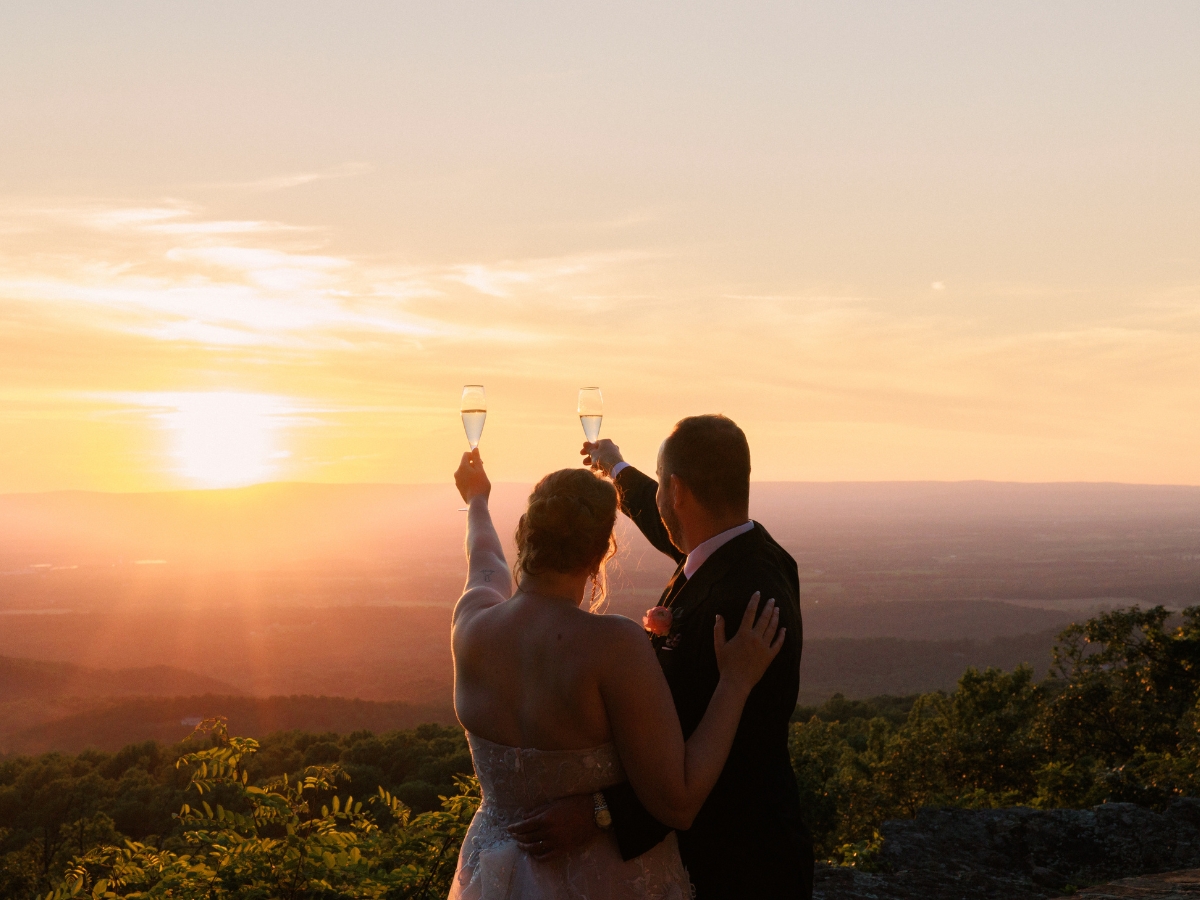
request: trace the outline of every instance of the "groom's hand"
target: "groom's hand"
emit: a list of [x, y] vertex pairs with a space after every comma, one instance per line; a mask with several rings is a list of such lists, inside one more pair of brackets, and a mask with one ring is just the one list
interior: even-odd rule
[[542, 807], [531, 816], [508, 827], [508, 831], [517, 841], [519, 847], [538, 860], [549, 860], [585, 845], [600, 831], [595, 821], [595, 811], [593, 795], [573, 795], [556, 800]]
[[603, 439], [597, 442], [584, 442], [581, 454], [584, 458], [583, 464], [589, 466], [593, 471], [599, 470], [606, 476], [610, 475], [614, 466], [623, 461], [619, 447], [609, 439]]

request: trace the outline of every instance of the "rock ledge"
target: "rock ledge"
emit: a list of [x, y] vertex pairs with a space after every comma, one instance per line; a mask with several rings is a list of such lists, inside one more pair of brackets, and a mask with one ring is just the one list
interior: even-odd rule
[[[1043, 900], [1077, 892], [1094, 900], [1111, 897], [1173, 898], [1199, 897], [1191, 885], [1196, 873], [1178, 871], [1200, 867], [1200, 799], [1178, 799], [1162, 813], [1130, 804], [1108, 803], [1089, 810], [1038, 810], [1026, 808], [971, 810], [948, 808], [922, 809], [914, 820], [885, 822], [878, 873], [818, 866], [815, 896], [824, 900]], [[1133, 877], [1166, 872], [1157, 879]]]
[[1128, 900], [1133, 897], [1142, 900], [1200, 900], [1200, 868], [1176, 872], [1123, 879], [1117, 882], [1085, 889], [1079, 892], [1079, 896], [1092, 900]]

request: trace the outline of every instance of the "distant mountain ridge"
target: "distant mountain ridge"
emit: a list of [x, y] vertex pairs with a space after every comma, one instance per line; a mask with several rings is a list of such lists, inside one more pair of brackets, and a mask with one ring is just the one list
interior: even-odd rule
[[[78, 751], [88, 747], [112, 749], [150, 739], [170, 743], [184, 738], [197, 718], [217, 714], [228, 715], [242, 733], [253, 736], [279, 730], [331, 731], [345, 734], [360, 729], [379, 731], [408, 728], [429, 721], [453, 725], [451, 666], [448, 648], [434, 678], [405, 687], [406, 700], [367, 700], [346, 696], [305, 695], [254, 697], [218, 691], [168, 693], [173, 686], [220, 681], [163, 666], [110, 672], [66, 664], [0, 658], [0, 683], [6, 692], [0, 706], [0, 752]], [[1041, 632], [982, 640], [911, 640], [888, 638], [817, 638], [806, 640], [801, 672], [801, 703], [820, 703], [836, 692], [855, 698], [952, 689], [967, 666], [1011, 668], [1028, 662], [1040, 677], [1046, 673], [1058, 628]], [[399, 679], [407, 667], [380, 660], [374, 668], [339, 675], [328, 685], [336, 690], [379, 690], [380, 685]], [[93, 692], [83, 696], [76, 679], [95, 672]], [[48, 676], [42, 684], [28, 685], [42, 672]], [[153, 673], [165, 673], [161, 681], [153, 682]]]
[[[16, 746], [25, 746], [16, 736], [24, 732], [48, 726], [53, 733], [53, 723], [81, 715], [87, 716], [129, 700], [201, 694], [241, 695], [243, 691], [226, 681], [176, 667], [164, 665], [117, 669], [84, 666], [72, 662], [50, 661], [0, 656], [0, 753], [8, 752]], [[33, 740], [32, 749], [65, 749]], [[135, 728], [132, 740], [143, 740], [142, 733]]]
[[229, 683], [216, 678], [168, 666], [158, 665], [140, 668], [104, 669], [83, 666], [68, 662], [55, 662], [0, 656], [0, 703], [23, 700], [77, 697], [173, 696], [184, 694], [218, 694], [239, 695], [241, 691]]
[[369, 701], [339, 697], [294, 696], [259, 698], [205, 694], [200, 696], [130, 698], [101, 703], [73, 714], [21, 730], [4, 738], [0, 750], [12, 753], [79, 752], [85, 749], [117, 750], [132, 743], [154, 740], [171, 745], [189, 736], [199, 719], [220, 715], [228, 718], [231, 733], [256, 738], [273, 732], [301, 730], [313, 733], [347, 734], [364, 730], [379, 733], [413, 728], [423, 723], [457, 724], [450, 704]]
[[150, 559], [240, 567], [302, 560], [315, 556], [359, 556], [377, 550], [370, 536], [387, 540], [418, 537], [436, 521], [447, 528], [454, 523], [457, 498], [452, 485], [405, 485], [270, 483], [240, 488], [146, 493], [110, 493], [79, 491], [0, 495], [0, 563], [58, 562], [89, 565]]
[[[821, 603], [805, 604], [803, 611], [805, 638], [896, 638], [921, 641], [980, 640], [1059, 630], [1088, 615], [1073, 610], [1026, 607], [1000, 600], [897, 600], [863, 603]], [[1115, 602], [1097, 601], [1097, 605], [1112, 606]]]
[[[0, 566], [45, 563], [90, 564], [163, 558], [172, 563], [203, 562], [237, 566], [310, 560], [408, 555], [405, 546], [460, 543], [462, 520], [456, 513], [459, 500], [452, 484], [350, 484], [268, 483], [240, 488], [149, 493], [57, 492], [0, 495]], [[1165, 524], [1200, 530], [1200, 486], [1057, 483], [972, 482], [754, 482], [751, 486], [751, 514], [778, 536], [803, 540], [847, 529], [868, 532], [902, 523], [923, 528], [1059, 527], [1080, 523], [1157, 528]], [[494, 485], [492, 509], [505, 538], [522, 510], [531, 485], [510, 483]]]
[[882, 637], [862, 638], [833, 638], [806, 640], [801, 664], [800, 699], [802, 704], [819, 703], [835, 693], [858, 699], [888, 694], [905, 695], [939, 690], [952, 691], [966, 668], [1012, 670], [1023, 663], [1029, 665], [1040, 680], [1050, 669], [1052, 651], [1059, 629], [1055, 628], [1037, 633], [998, 637], [987, 640], [913, 640]]
[[[345, 485], [277, 483], [234, 489], [146, 494], [58, 493], [0, 495], [0, 611], [111, 605], [92, 598], [152, 600], [151, 606], [234, 601], [267, 593], [287, 603], [290, 595], [321, 593], [306, 603], [452, 604], [464, 576], [460, 501], [452, 485]], [[840, 483], [756, 482], [751, 485], [751, 516], [764, 524], [799, 563], [803, 598], [822, 604], [910, 600], [1029, 600], [1057, 602], [1093, 598], [1180, 606], [1200, 601], [1200, 487], [1079, 483], [921, 482]], [[614, 597], [653, 598], [673, 567], [621, 516], [616, 529], [618, 553], [611, 566]], [[490, 502], [498, 531], [512, 555], [511, 537], [526, 501], [528, 485], [497, 484]], [[278, 583], [284, 576], [308, 579], [309, 585]], [[239, 580], [242, 573], [254, 573], [260, 583]]]
[[[461, 591], [465, 572], [461, 500], [449, 485], [346, 485], [270, 484], [231, 490], [138, 494], [72, 492], [0, 495], [0, 655], [64, 663], [59, 670], [11, 660], [0, 664], [0, 738], [45, 726], [40, 740], [67, 740], [72, 730], [55, 731], [50, 724], [142, 697], [307, 695], [406, 703], [446, 713], [451, 695], [450, 608]], [[859, 697], [950, 688], [966, 666], [1032, 664], [1042, 672], [1056, 632], [1102, 607], [1164, 604], [1176, 608], [1200, 602], [1200, 487], [1097, 484], [755, 482], [751, 487], [751, 512], [798, 561], [806, 644], [800, 688], [807, 703], [837, 692]], [[637, 619], [656, 602], [674, 567], [621, 516], [615, 533], [619, 551], [609, 567], [609, 610]], [[491, 504], [498, 531], [509, 547], [529, 486], [498, 484]], [[131, 715], [123, 741], [145, 739], [165, 720]]]

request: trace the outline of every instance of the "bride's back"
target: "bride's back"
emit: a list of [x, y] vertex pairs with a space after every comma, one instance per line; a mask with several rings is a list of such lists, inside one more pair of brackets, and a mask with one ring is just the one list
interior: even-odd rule
[[453, 639], [455, 658], [455, 708], [462, 725], [472, 733], [498, 744], [548, 750], [584, 749], [605, 743], [612, 738], [599, 689], [599, 673], [609, 661], [617, 621], [583, 611], [577, 604], [587, 576], [594, 575], [610, 551], [612, 529], [617, 511], [614, 487], [585, 470], [563, 470], [547, 476], [535, 489], [517, 530], [517, 574], [524, 577], [523, 588], [505, 602], [488, 604], [467, 616], [456, 617]]
[[611, 732], [599, 690], [598, 677], [605, 660], [609, 623], [560, 599], [519, 592], [512, 599], [480, 614], [455, 646], [455, 709], [465, 729], [494, 742], [511, 746], [555, 750], [583, 749], [598, 746], [611, 740]]

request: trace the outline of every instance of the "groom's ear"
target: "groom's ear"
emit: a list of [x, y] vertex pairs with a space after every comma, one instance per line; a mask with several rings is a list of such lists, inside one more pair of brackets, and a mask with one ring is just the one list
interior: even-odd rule
[[671, 487], [672, 506], [677, 512], [689, 499], [694, 501], [694, 496], [687, 484], [677, 475], [673, 474], [669, 476]]

